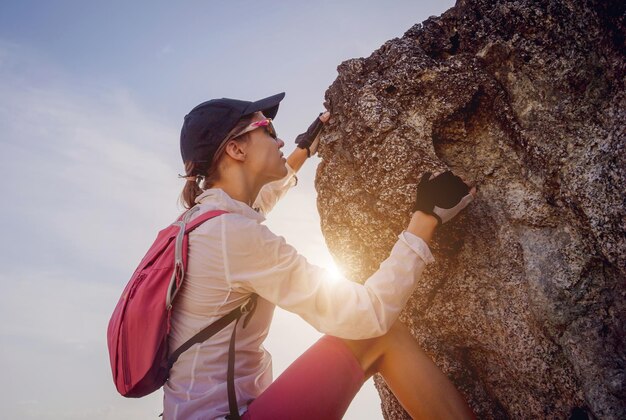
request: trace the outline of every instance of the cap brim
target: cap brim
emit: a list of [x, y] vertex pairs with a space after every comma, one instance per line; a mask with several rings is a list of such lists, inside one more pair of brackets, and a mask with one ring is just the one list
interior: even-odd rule
[[251, 103], [246, 109], [241, 116], [245, 116], [253, 113], [258, 111], [262, 111], [264, 115], [268, 118], [274, 119], [278, 111], [279, 104], [285, 96], [285, 92], [284, 92]]

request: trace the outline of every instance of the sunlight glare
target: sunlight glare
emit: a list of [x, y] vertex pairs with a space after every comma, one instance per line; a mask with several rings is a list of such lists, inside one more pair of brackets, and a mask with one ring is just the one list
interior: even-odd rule
[[343, 281], [341, 280], [346, 280], [340, 268], [336, 265], [334, 261], [331, 260], [326, 266], [326, 268], [330, 274], [330, 279], [334, 282]]

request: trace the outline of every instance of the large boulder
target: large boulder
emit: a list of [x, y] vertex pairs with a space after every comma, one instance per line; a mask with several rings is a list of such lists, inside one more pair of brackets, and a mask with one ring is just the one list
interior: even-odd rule
[[[460, 216], [439, 228], [431, 245], [436, 262], [428, 267], [401, 317], [427, 352], [467, 398], [479, 418], [626, 418], [625, 356], [626, 286], [626, 184], [624, 2], [571, 0], [531, 1], [465, 0], [442, 15], [411, 27], [402, 38], [390, 40], [368, 57], [349, 60], [338, 66], [338, 77], [326, 93], [326, 104], [333, 116], [322, 137], [316, 184], [323, 234], [332, 253], [348, 278], [359, 282], [367, 278], [387, 256], [400, 231], [407, 225], [418, 179], [423, 172], [449, 169], [478, 186], [478, 196]], [[408, 418], [380, 377], [376, 378], [386, 419]]]

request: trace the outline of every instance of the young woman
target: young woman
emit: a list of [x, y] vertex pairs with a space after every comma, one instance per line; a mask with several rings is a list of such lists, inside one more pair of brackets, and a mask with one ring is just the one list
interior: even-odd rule
[[[232, 323], [211, 338], [184, 351], [173, 366], [164, 389], [164, 419], [194, 419], [235, 418], [241, 415], [243, 419], [340, 419], [364, 381], [376, 372], [380, 373], [405, 409], [415, 418], [472, 418], [472, 414], [462, 397], [447, 378], [423, 352], [405, 327], [396, 320], [427, 264], [433, 262], [428, 244], [436, 227], [454, 216], [472, 200], [475, 191], [449, 172], [435, 177], [425, 174], [418, 188], [417, 209], [386, 260], [364, 284], [346, 281], [333, 283], [325, 270], [311, 264], [292, 247], [262, 224], [264, 217], [296, 181], [295, 173], [309, 156], [316, 153], [320, 123], [314, 123], [307, 132], [298, 137], [298, 148], [286, 159], [281, 151], [284, 144], [276, 135], [272, 123], [284, 92], [255, 102], [226, 99], [211, 100], [195, 107], [185, 118], [181, 133], [181, 149], [187, 181], [181, 197], [186, 207], [198, 206], [193, 217], [211, 210], [224, 210], [228, 212], [204, 223], [190, 234], [187, 274], [174, 303], [169, 348], [175, 349], [209, 324], [257, 296], [254, 314], [241, 323]], [[276, 381], [272, 380], [271, 356], [263, 346], [276, 305], [299, 315], [325, 335], [286, 370]], [[227, 372], [229, 345], [234, 327], [237, 333], [234, 342], [234, 396], [229, 409]], [[325, 123], [330, 115], [326, 113], [318, 118]], [[440, 199], [447, 201], [447, 209], [440, 205]]]

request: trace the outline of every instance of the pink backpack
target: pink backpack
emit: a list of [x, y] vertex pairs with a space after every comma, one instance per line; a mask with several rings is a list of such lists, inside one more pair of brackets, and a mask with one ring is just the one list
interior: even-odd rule
[[126, 397], [139, 397], [144, 396], [160, 388], [167, 379], [169, 370], [180, 354], [194, 344], [204, 341], [234, 320], [238, 321], [242, 314], [252, 313], [256, 302], [255, 295], [245, 303], [198, 333], [179, 348], [168, 358], [168, 335], [170, 328], [170, 318], [173, 300], [183, 281], [187, 264], [188, 234], [207, 220], [228, 212], [220, 210], [207, 212], [189, 222], [190, 217], [199, 207], [194, 207], [183, 215], [174, 223], [161, 231], [127, 284], [109, 322], [107, 336], [110, 360], [114, 382], [120, 394]]

